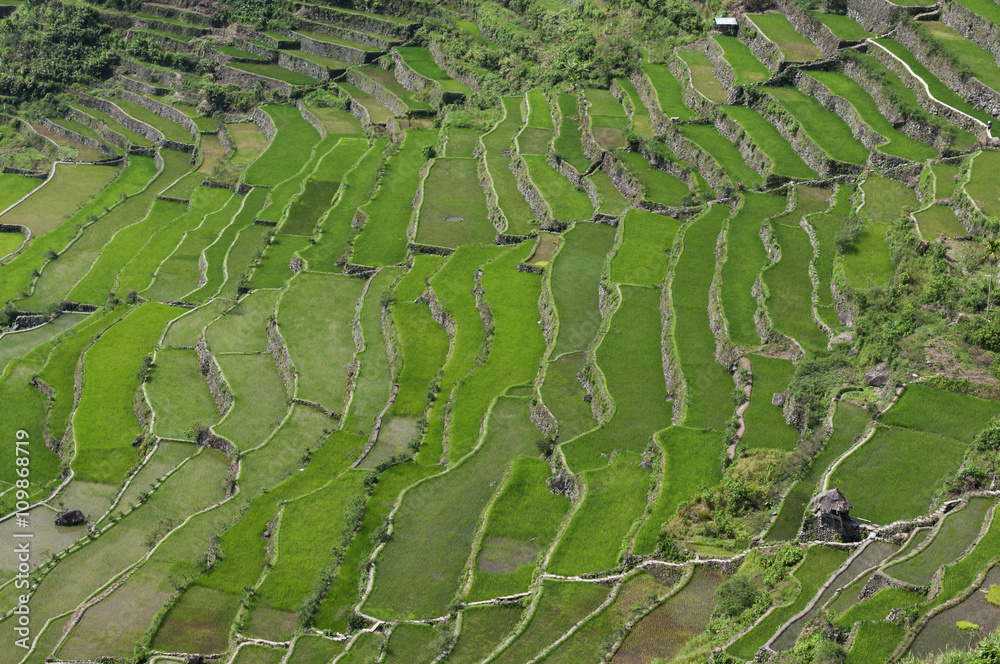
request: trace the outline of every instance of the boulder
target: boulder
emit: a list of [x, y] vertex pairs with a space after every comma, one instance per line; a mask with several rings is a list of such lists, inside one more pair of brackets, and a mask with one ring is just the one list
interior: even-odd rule
[[887, 362], [882, 362], [869, 370], [864, 376], [865, 384], [872, 387], [883, 387], [888, 383], [891, 373], [889, 366]]
[[783, 392], [781, 393], [773, 393], [772, 400], [772, 405], [783, 407], [786, 402], [786, 396]]
[[57, 513], [55, 520], [55, 525], [65, 527], [76, 526], [84, 523], [86, 520], [84, 513], [80, 510], [64, 510]]

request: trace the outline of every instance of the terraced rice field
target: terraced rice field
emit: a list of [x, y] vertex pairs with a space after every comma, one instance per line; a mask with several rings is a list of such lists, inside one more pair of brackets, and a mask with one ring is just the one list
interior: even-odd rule
[[[537, 28], [505, 18], [513, 8], [440, 5], [429, 17], [297, 4], [301, 43], [281, 32], [250, 34], [231, 45], [202, 38], [191, 8], [159, 20], [156, 41], [247, 60], [228, 66], [274, 79], [268, 92], [204, 85], [195, 72], [127, 65], [128, 85], [182, 83], [159, 100], [196, 122], [200, 136], [136, 103], [114, 97], [124, 112], [199, 153], [165, 149], [86, 105], [54, 121], [93, 140], [122, 142], [121, 159], [104, 166], [56, 160], [99, 152], [29, 123], [0, 133], [0, 160], [25, 136], [40, 142], [12, 150], [45, 173], [0, 175], [0, 438], [30, 440], [30, 479], [16, 461], [0, 463], [0, 538], [17, 535], [21, 510], [33, 525], [32, 662], [222, 657], [236, 664], [613, 662], [706, 661], [715, 651], [745, 662], [765, 648], [805, 662], [824, 637], [810, 622], [823, 617], [851, 641], [843, 662], [884, 662], [900, 649], [926, 657], [945, 647], [970, 648], [999, 622], [990, 599], [1000, 538], [995, 497], [964, 495], [990, 486], [992, 429], [1000, 412], [984, 297], [965, 283], [988, 275], [980, 246], [951, 237], [989, 235], [1000, 204], [982, 100], [966, 101], [955, 78], [846, 15], [808, 12], [836, 40], [868, 43], [868, 54], [833, 53], [822, 69], [785, 68], [781, 86], [748, 45], [753, 30], [642, 42], [640, 66], [601, 68], [612, 42], [600, 41], [585, 60], [551, 56]], [[945, 59], [1000, 90], [1000, 71], [990, 53], [940, 22], [922, 19]], [[821, 52], [783, 14], [747, 14], [789, 64], [818, 60]], [[15, 642], [17, 554], [0, 551], [0, 638]], [[852, 505], [844, 531], [823, 530], [813, 497], [836, 487]], [[610, 5], [585, 9], [565, 47], [588, 49], [589, 21], [618, 15]], [[531, 11], [554, 30], [567, 5], [548, 0]], [[860, 592], [878, 573], [920, 589], [888, 587], [863, 600]], [[337, 47], [366, 55], [368, 64], [344, 64], [313, 50]], [[56, 512], [79, 508], [87, 525], [56, 526]], [[277, 41], [287, 67], [252, 53]], [[958, 0], [987, 21], [1000, 11], [973, 0]], [[818, 84], [840, 99], [833, 105], [803, 93]], [[0, 664], [22, 662], [21, 648], [0, 648]], [[886, 387], [865, 373], [885, 361]], [[940, 112], [927, 94], [973, 117]], [[910, 616], [906, 627], [885, 620], [894, 609]], [[955, 497], [960, 507], [924, 520]], [[223, 114], [217, 96], [241, 108]], [[981, 625], [970, 638], [958, 621]]]

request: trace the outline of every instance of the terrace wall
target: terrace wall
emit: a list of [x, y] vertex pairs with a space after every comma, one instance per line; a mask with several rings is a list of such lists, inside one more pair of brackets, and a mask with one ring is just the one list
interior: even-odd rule
[[275, 49], [270, 48], [252, 43], [249, 39], [244, 40], [232, 43], [233, 46], [252, 54], [269, 62], [276, 62], [279, 54]]
[[311, 38], [299, 33], [294, 33], [296, 38], [300, 40], [302, 51], [355, 64], [366, 64], [372, 62], [380, 57], [381, 53], [364, 50]]
[[148, 14], [173, 19], [192, 24], [210, 28], [221, 26], [221, 22], [217, 21], [211, 16], [197, 12], [189, 11], [174, 7], [166, 7], [161, 4], [147, 3], [143, 2], [141, 6], [141, 12]]
[[102, 139], [124, 150], [129, 150], [130, 144], [128, 140], [122, 135], [110, 129], [102, 122], [91, 116], [72, 108], [70, 108], [67, 114], [67, 118], [85, 125], [96, 131]]
[[160, 20], [144, 18], [134, 18], [134, 24], [136, 27], [189, 37], [200, 37], [213, 32], [213, 29], [194, 26], [184, 26]]
[[913, 74], [907, 65], [899, 60], [885, 49], [873, 43], [867, 51], [884, 66], [899, 76], [903, 82], [915, 92], [922, 106], [932, 114], [943, 117], [956, 126], [976, 134], [979, 138], [983, 139], [987, 137], [986, 127], [982, 122], [937, 100], [930, 95], [921, 80]]
[[[181, 40], [165, 35], [161, 35], [146, 33], [138, 33], [145, 34], [154, 38], [162, 49], [169, 52], [184, 53], [190, 53], [192, 49], [191, 45]], [[126, 34], [126, 41], [130, 41], [137, 33], [130, 29]]]
[[518, 189], [525, 198], [540, 222], [542, 230], [549, 230], [552, 225], [552, 213], [540, 192], [528, 176], [526, 167], [524, 162], [519, 156], [511, 160], [510, 167], [516, 178]]
[[343, 26], [350, 29], [386, 36], [398, 40], [404, 40], [410, 37], [417, 23], [400, 24], [370, 15], [341, 11], [336, 7], [325, 7], [313, 6], [306, 10], [306, 15], [330, 24]]
[[734, 120], [724, 113], [718, 113], [715, 119], [715, 125], [720, 133], [731, 141], [739, 151], [747, 164], [766, 179], [769, 187], [777, 186], [790, 180], [786, 177], [772, 175], [773, 161], [757, 145], [742, 127]]
[[396, 96], [384, 88], [375, 81], [361, 72], [350, 68], [347, 72], [347, 81], [365, 92], [371, 96], [379, 103], [391, 111], [394, 115], [402, 116], [407, 114], [408, 108], [404, 102]]
[[839, 49], [850, 44], [852, 42], [843, 42], [838, 38], [820, 21], [807, 14], [794, 0], [777, 0], [775, 7], [780, 13], [784, 14], [794, 28], [807, 39], [811, 41], [817, 46], [824, 57], [829, 57]]
[[743, 14], [738, 32], [739, 37], [750, 49], [759, 60], [773, 73], [777, 73], [783, 70], [786, 65], [783, 54], [778, 45], [765, 36], [763, 32], [759, 29], [749, 16]]
[[669, 121], [658, 105], [656, 93], [649, 79], [641, 69], [637, 69], [630, 78], [645, 106], [650, 116], [651, 126], [656, 133], [660, 133]]
[[1000, 93], [985, 85], [973, 76], [966, 76], [954, 70], [948, 59], [939, 53], [935, 47], [921, 38], [914, 26], [907, 22], [901, 22], [893, 35], [902, 44], [930, 71], [945, 84], [962, 96], [975, 107], [983, 109], [993, 116], [1000, 116]]
[[436, 85], [434, 81], [418, 73], [406, 64], [404, 60], [396, 50], [392, 49], [390, 52], [394, 65], [393, 72], [399, 83], [412, 92], [418, 92], [429, 86]]
[[120, 73], [116, 75], [115, 80], [119, 83], [126, 89], [142, 95], [163, 95], [168, 93], [169, 89], [155, 86], [144, 81], [138, 81]]
[[713, 64], [713, 75], [721, 82], [727, 93], [727, 103], [734, 103], [739, 95], [739, 87], [735, 82], [735, 75], [733, 69], [725, 58], [723, 49], [715, 39], [710, 38], [706, 40], [704, 51], [706, 55]]
[[215, 82], [220, 84], [233, 83], [244, 89], [253, 89], [259, 84], [265, 91], [273, 91], [286, 96], [290, 95], [293, 86], [289, 83], [268, 77], [237, 69], [223, 65], [218, 68], [214, 75]]
[[847, 16], [861, 24], [866, 30], [879, 35], [891, 30], [896, 26], [905, 9], [886, 0], [845, 0], [847, 11]]
[[[735, 188], [735, 183], [731, 182], [729, 178], [711, 155], [686, 138], [671, 125], [662, 135], [664, 142], [672, 153], [683, 161], [689, 164], [704, 177], [713, 190], [725, 197], [724, 192]], [[665, 169], [665, 161], [654, 156], [644, 154], [655, 167]]]
[[104, 112], [128, 130], [144, 137], [158, 145], [164, 145], [165, 139], [161, 132], [147, 124], [133, 118], [109, 100], [98, 98], [81, 92], [78, 96], [82, 104]]
[[133, 93], [129, 91], [122, 91], [121, 96], [125, 99], [141, 106], [147, 110], [174, 122], [180, 125], [189, 131], [192, 135], [192, 143], [199, 134], [199, 130], [193, 120], [175, 108], [160, 102]]
[[173, 72], [151, 68], [134, 61], [128, 60], [123, 60], [119, 67], [119, 71], [165, 87], [174, 88], [178, 82], [179, 75]]
[[107, 144], [59, 125], [46, 118], [41, 118], [40, 124], [53, 132], [71, 139], [88, 147], [98, 150], [102, 153], [117, 156], [115, 152]]
[[330, 79], [331, 77], [330, 69], [325, 66], [311, 62], [302, 58], [295, 57], [285, 52], [279, 52], [278, 57], [277, 64], [281, 67], [300, 74], [307, 75], [322, 81]]
[[313, 18], [314, 11], [309, 9], [309, 12], [300, 16], [298, 23], [303, 28], [339, 39], [383, 50], [387, 50], [400, 41], [382, 35], [364, 31], [360, 31], [347, 27], [326, 22], [322, 18], [315, 20], [308, 20]]
[[673, 57], [669, 58], [666, 63], [671, 72], [682, 84], [685, 104], [698, 114], [704, 117], [710, 116], [715, 109], [715, 104], [704, 96], [695, 88], [689, 68], [686, 62], [675, 53]]
[[592, 203], [595, 209], [595, 217], [600, 206], [600, 197], [595, 185], [589, 180], [576, 171], [574, 167], [559, 156], [551, 153], [548, 158], [548, 163], [554, 168], [564, 175], [576, 188], [581, 188], [586, 192]]
[[452, 61], [445, 55], [436, 41], [430, 40], [428, 43], [428, 48], [436, 64], [451, 76], [471, 89], [476, 91], [480, 90], [478, 81], [473, 77], [460, 72], [459, 64]]
[[985, 19], [957, 2], [947, 2], [942, 4], [941, 21], [966, 38], [992, 53], [996, 59], [1000, 62], [1000, 27], [991, 21]]

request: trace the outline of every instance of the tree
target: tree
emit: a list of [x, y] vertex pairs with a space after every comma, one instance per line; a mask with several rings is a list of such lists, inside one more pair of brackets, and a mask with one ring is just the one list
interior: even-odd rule
[[992, 298], [992, 288], [994, 272], [994, 268], [998, 260], [1000, 260], [1000, 239], [992, 238], [984, 241], [986, 251], [985, 256], [990, 265], [990, 272], [986, 313], [989, 318], [991, 308]]

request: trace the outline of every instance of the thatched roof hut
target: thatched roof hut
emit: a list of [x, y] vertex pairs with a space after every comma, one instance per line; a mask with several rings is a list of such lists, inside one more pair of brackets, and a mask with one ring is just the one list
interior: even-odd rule
[[838, 488], [833, 488], [817, 495], [811, 502], [814, 511], [821, 511], [826, 513], [844, 517], [848, 514], [852, 506], [843, 495]]

